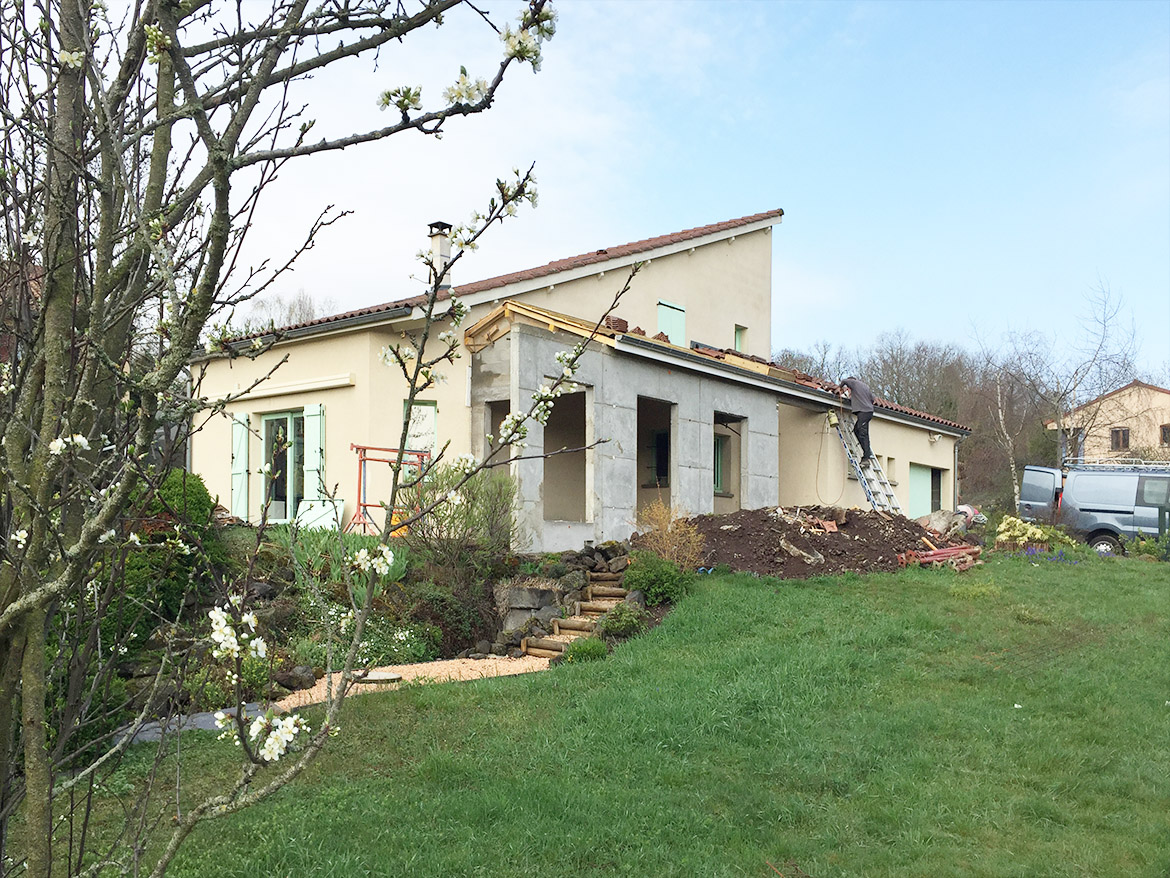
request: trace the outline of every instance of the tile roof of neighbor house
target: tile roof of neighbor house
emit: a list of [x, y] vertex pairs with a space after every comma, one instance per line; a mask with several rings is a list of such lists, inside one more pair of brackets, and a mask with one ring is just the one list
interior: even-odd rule
[[[758, 222], [772, 219], [779, 220], [785, 213], [779, 208], [773, 210], [620, 245], [603, 248], [592, 252], [550, 262], [544, 265], [465, 284], [439, 294], [440, 299], [448, 298], [453, 293], [461, 297], [527, 280], [532, 280], [569, 270], [647, 252], [661, 247], [682, 243], [709, 235], [729, 231]], [[278, 334], [315, 327], [327, 328], [331, 324], [392, 311], [400, 308], [421, 305], [426, 299], [425, 293], [414, 296], [278, 328], [272, 331], [263, 331], [237, 337], [234, 342], [272, 334]]]

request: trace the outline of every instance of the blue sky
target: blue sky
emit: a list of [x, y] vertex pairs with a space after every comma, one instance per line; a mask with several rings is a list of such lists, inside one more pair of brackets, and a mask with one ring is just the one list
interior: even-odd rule
[[[491, 112], [453, 126], [441, 142], [415, 135], [286, 168], [255, 230], [252, 253], [281, 253], [326, 203], [354, 210], [354, 216], [328, 231], [281, 288], [304, 289], [344, 310], [416, 293], [414, 257], [430, 220], [462, 221], [488, 197], [494, 177], [536, 161], [541, 205], [499, 230], [460, 269], [456, 284], [607, 246], [779, 207], [787, 214], [774, 236], [773, 347], [805, 347], [822, 338], [850, 349], [900, 327], [916, 338], [974, 347], [978, 338], [993, 345], [1012, 329], [1074, 334], [1088, 294], [1101, 283], [1123, 298], [1138, 330], [1143, 365], [1156, 380], [1170, 381], [1170, 2], [823, 3], [563, 0], [541, 74], [518, 70]], [[373, 103], [380, 89], [403, 83], [424, 85], [424, 101], [454, 79], [461, 63], [477, 76], [490, 74], [501, 47], [470, 15], [383, 55], [376, 71], [365, 61], [309, 83], [307, 96], [323, 134], [384, 123]]]

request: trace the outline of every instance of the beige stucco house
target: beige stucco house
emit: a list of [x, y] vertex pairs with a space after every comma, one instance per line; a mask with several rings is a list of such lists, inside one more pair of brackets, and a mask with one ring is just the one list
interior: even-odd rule
[[[638, 508], [658, 496], [680, 513], [695, 514], [786, 504], [865, 505], [863, 489], [850, 475], [841, 444], [825, 415], [841, 402], [824, 384], [768, 365], [772, 316], [771, 234], [784, 212], [772, 211], [592, 252], [450, 290], [470, 311], [462, 326], [462, 355], [440, 385], [405, 412], [406, 384], [381, 358], [382, 349], [422, 323], [422, 297], [407, 298], [283, 329], [270, 349], [255, 357], [207, 354], [193, 363], [195, 394], [227, 403], [191, 437], [191, 465], [236, 516], [258, 521], [265, 495], [271, 495], [268, 519], [353, 522], [359, 494], [375, 504], [388, 493], [389, 467], [371, 462], [359, 483], [357, 446], [392, 447], [409, 417], [411, 450], [479, 455], [505, 415], [526, 409], [533, 393], [561, 370], [554, 356], [588, 336], [636, 261], [645, 265], [606, 326], [589, 345], [576, 376], [577, 390], [559, 400], [546, 426], [532, 424], [527, 440], [531, 451], [593, 446], [584, 451], [511, 463], [519, 494], [519, 517], [534, 550], [578, 548], [586, 541], [626, 538], [634, 529]], [[926, 414], [880, 403], [870, 433], [908, 515], [955, 504], [955, 448], [966, 429]], [[340, 509], [325, 501], [322, 486], [337, 487]], [[249, 351], [253, 338], [233, 342], [237, 354]], [[381, 526], [381, 509], [363, 508]], [[287, 449], [279, 450], [279, 436], [292, 437]]]
[[[1061, 457], [1092, 459], [1119, 458], [1140, 458], [1150, 460], [1170, 459], [1170, 390], [1140, 381], [1135, 380], [1120, 388], [1102, 395], [1072, 410], [1065, 418], [1065, 431], [1069, 438]], [[1049, 429], [1056, 429], [1055, 420], [1045, 423]]]

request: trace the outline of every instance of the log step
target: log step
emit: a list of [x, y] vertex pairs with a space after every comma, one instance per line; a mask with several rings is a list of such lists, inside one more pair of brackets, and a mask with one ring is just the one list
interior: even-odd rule
[[595, 616], [604, 615], [621, 601], [613, 600], [605, 601], [587, 601], [577, 602], [575, 609], [575, 615]]
[[566, 633], [575, 631], [590, 632], [596, 628], [596, 623], [590, 619], [580, 618], [553, 619], [554, 633]]
[[587, 600], [593, 600], [597, 598], [625, 598], [628, 594], [628, 590], [619, 586], [607, 585], [590, 585], [586, 587], [586, 596]]
[[550, 638], [531, 637], [522, 639], [522, 649], [529, 650], [533, 648], [544, 650], [550, 650], [558, 652], [563, 651], [565, 644], [563, 641], [557, 640]]
[[551, 658], [555, 658], [562, 655], [562, 651], [558, 650], [556, 651], [532, 647], [524, 650], [525, 654], [538, 657]]
[[623, 577], [623, 573], [597, 572], [591, 571], [587, 574], [590, 582], [620, 582]]

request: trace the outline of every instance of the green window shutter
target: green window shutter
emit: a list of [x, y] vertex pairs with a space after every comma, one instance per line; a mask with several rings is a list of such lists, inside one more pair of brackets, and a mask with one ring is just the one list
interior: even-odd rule
[[304, 475], [303, 488], [305, 500], [321, 499], [324, 474], [325, 417], [323, 404], [305, 405], [304, 412]]
[[657, 307], [658, 327], [659, 332], [665, 333], [673, 345], [686, 346], [685, 319], [685, 311], [682, 307], [660, 300]]
[[246, 521], [249, 515], [248, 502], [249, 475], [248, 470], [248, 455], [250, 435], [247, 414], [241, 417], [232, 416], [231, 496], [231, 514]]

